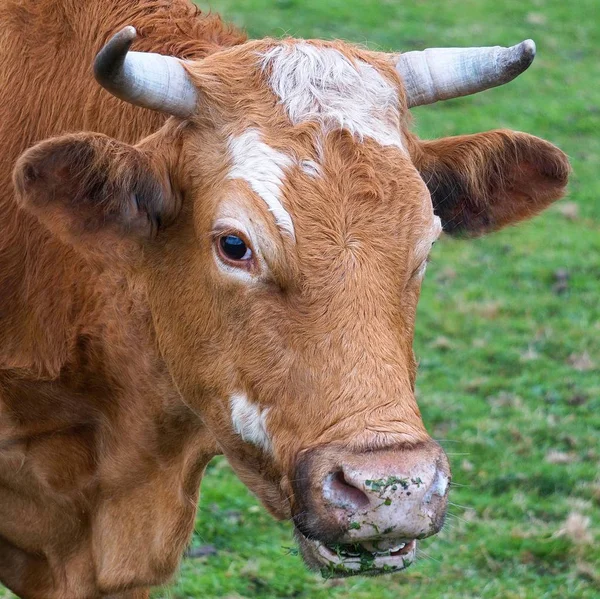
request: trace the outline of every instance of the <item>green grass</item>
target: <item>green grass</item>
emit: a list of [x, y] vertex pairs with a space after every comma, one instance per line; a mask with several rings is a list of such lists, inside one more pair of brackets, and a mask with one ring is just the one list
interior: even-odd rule
[[597, 0], [404, 0], [214, 0], [210, 7], [247, 29], [253, 37], [288, 34], [302, 37], [343, 38], [381, 49], [415, 49], [438, 45], [509, 45], [531, 36], [538, 44], [538, 56], [531, 70], [511, 84], [479, 95], [414, 110], [416, 130], [425, 138], [507, 127], [532, 133], [554, 142], [570, 155], [574, 169], [569, 198], [531, 222], [474, 242], [445, 240], [437, 244], [424, 286], [417, 323], [416, 352], [420, 359], [418, 394], [425, 424], [449, 452], [455, 483], [448, 525], [440, 535], [422, 543], [421, 559], [404, 573], [384, 578], [325, 581], [307, 572], [294, 551], [290, 524], [274, 523], [221, 459], [211, 465], [203, 484], [194, 546], [214, 545], [216, 555], [184, 560], [179, 577], [171, 587], [156, 591], [155, 597], [189, 598], [418, 599], [590, 599], [600, 596], [600, 279], [600, 138], [600, 7]]

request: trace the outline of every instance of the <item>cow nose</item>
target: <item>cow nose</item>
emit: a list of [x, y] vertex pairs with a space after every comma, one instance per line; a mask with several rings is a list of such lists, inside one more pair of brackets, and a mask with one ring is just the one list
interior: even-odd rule
[[403, 541], [427, 537], [439, 531], [444, 521], [450, 477], [447, 457], [439, 445], [431, 440], [410, 448], [400, 448], [361, 453], [346, 452], [339, 448], [325, 447], [307, 451], [300, 459], [296, 473], [295, 495], [299, 517], [295, 519], [299, 530], [306, 536], [327, 542], [344, 543], [395, 540]]
[[353, 476], [347, 476], [343, 468], [327, 475], [323, 484], [323, 497], [329, 504], [337, 508], [354, 512], [367, 507], [370, 502], [370, 498], [364, 490], [364, 482]]

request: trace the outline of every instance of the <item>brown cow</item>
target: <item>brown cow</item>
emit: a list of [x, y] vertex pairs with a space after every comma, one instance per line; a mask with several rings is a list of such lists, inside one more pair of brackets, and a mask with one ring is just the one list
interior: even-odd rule
[[[0, 137], [1, 141], [0, 250], [0, 580], [23, 598], [147, 597], [147, 588], [171, 577], [192, 531], [201, 474], [213, 455], [224, 453], [240, 477], [276, 518], [293, 518], [306, 563], [338, 574], [400, 570], [412, 562], [417, 539], [436, 533], [444, 521], [450, 474], [446, 456], [425, 431], [413, 393], [416, 371], [412, 342], [416, 305], [430, 247], [441, 232], [483, 234], [534, 215], [563, 194], [569, 169], [565, 156], [550, 143], [522, 133], [502, 131], [423, 142], [410, 133], [408, 107], [470, 93], [508, 81], [531, 63], [534, 48], [526, 42], [512, 49], [436, 50], [394, 56], [363, 50], [341, 42], [246, 40], [216, 17], [199, 15], [183, 0], [2, 0], [0, 7]], [[136, 32], [127, 26], [103, 49], [96, 62], [96, 77], [115, 99], [94, 82], [90, 67], [95, 54], [113, 34], [130, 24], [139, 30], [138, 52], [128, 52]], [[14, 164], [22, 150], [43, 138], [76, 131], [35, 145]]]

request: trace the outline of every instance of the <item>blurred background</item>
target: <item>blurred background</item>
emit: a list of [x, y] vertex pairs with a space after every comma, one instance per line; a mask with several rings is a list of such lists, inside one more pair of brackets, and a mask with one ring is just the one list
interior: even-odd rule
[[215, 0], [198, 4], [245, 28], [252, 37], [289, 35], [310, 38], [342, 38], [382, 50], [411, 50], [434, 46], [512, 45], [530, 37], [537, 41], [538, 55], [530, 70], [510, 84], [478, 95], [413, 110], [416, 130], [423, 139], [509, 127], [544, 137], [569, 153], [574, 171], [568, 197], [533, 221], [477, 241], [441, 240], [435, 247], [420, 300], [415, 349], [420, 362], [418, 397], [426, 427], [450, 454], [454, 480], [447, 526], [439, 536], [421, 543], [420, 560], [404, 573], [377, 579], [324, 580], [306, 570], [296, 552], [289, 523], [274, 523], [221, 459], [212, 462], [202, 486], [202, 499], [193, 542], [176, 583], [153, 594], [156, 598], [249, 599], [293, 598], [302, 599], [451, 599], [588, 599], [600, 597], [600, 183], [600, 2], [594, 0], [246, 0]]

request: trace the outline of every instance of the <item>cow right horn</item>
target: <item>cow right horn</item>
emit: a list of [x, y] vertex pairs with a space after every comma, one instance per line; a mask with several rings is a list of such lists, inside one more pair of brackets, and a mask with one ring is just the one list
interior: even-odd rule
[[135, 27], [127, 26], [113, 36], [97, 55], [94, 64], [94, 75], [99, 84], [113, 95], [129, 103], [184, 118], [194, 115], [197, 107], [197, 92], [180, 60], [174, 57], [161, 55], [156, 53], [129, 52], [129, 48], [136, 37]]
[[508, 48], [502, 47], [458, 48], [436, 48], [402, 53], [395, 67], [404, 81], [409, 108], [476, 93], [507, 83], [527, 69], [533, 61], [536, 50], [535, 43], [531, 40], [525, 40], [519, 44]]

